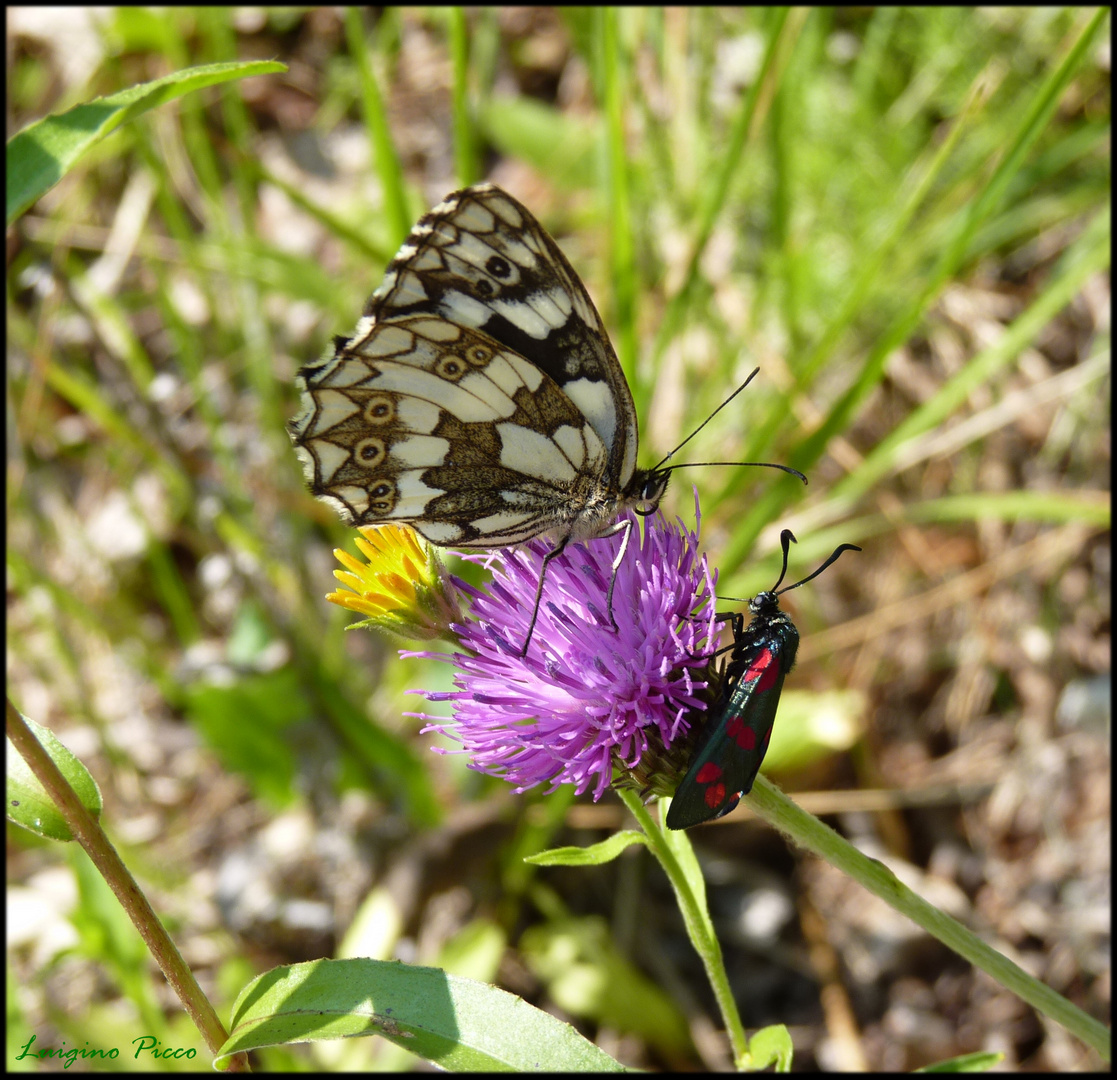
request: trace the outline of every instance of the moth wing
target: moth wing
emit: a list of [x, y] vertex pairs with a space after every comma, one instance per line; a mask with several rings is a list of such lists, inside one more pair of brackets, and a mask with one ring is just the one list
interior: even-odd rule
[[[671, 802], [666, 821], [668, 828], [681, 829], [723, 816], [734, 809], [742, 796], [750, 792], [767, 750], [788, 665], [783, 663], [782, 639], [777, 635], [765, 635], [753, 642], [744, 642], [741, 654], [730, 665], [731, 674], [720, 697], [711, 708], [707, 735], [693, 759]], [[741, 671], [739, 678], [731, 675], [736, 669]]]

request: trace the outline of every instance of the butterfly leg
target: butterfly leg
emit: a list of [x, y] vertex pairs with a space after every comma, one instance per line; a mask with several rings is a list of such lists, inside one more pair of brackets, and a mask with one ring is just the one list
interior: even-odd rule
[[[569, 533], [561, 539], [542, 559], [539, 578], [535, 594], [532, 614], [524, 644], [517, 655], [521, 657], [525, 656], [537, 621], [546, 571], [549, 563], [566, 549], [571, 540]], [[618, 523], [602, 536], [609, 536], [622, 533], [623, 537], [619, 550], [612, 564], [612, 571], [606, 599], [611, 626], [614, 632], [620, 632], [614, 616], [612, 600], [618, 571], [626, 552], [632, 528], [632, 521], [626, 520]]]
[[623, 537], [617, 555], [612, 564], [612, 573], [606, 599], [609, 618], [613, 631], [619, 633], [619, 628], [613, 612], [613, 595], [618, 572], [625, 555], [630, 538], [633, 522], [627, 519], [618, 523], [608, 532], [603, 535], [608, 536], [623, 532]]
[[549, 563], [565, 550], [570, 541], [570, 536], [566, 535], [542, 558], [539, 577], [535, 593], [532, 613], [526, 637], [521, 649], [517, 655], [521, 658], [525, 656], [532, 637], [538, 616], [545, 576]]

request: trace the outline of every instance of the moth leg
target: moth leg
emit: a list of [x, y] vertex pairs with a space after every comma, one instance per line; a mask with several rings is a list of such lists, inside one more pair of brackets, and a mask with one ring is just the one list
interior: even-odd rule
[[[720, 624], [727, 622], [732, 622], [733, 641], [727, 645], [717, 649], [713, 653], [708, 655], [708, 659], [713, 659], [735, 649], [739, 638], [744, 628], [744, 616], [738, 612], [724, 612], [714, 614], [714, 622]], [[704, 654], [693, 654], [691, 659], [699, 659]]]

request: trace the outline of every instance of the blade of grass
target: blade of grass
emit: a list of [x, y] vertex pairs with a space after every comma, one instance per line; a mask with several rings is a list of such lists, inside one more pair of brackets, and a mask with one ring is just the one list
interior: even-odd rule
[[[1062, 93], [1078, 70], [1107, 12], [1099, 10], [1074, 42], [1059, 65], [1048, 75], [1027, 106], [1005, 153], [977, 197], [957, 217], [952, 240], [946, 246], [937, 265], [916, 298], [908, 304], [869, 353], [854, 383], [833, 407], [816, 430], [794, 449], [788, 463], [807, 473], [822, 454], [830, 440], [848, 426], [856, 412], [880, 382], [888, 356], [913, 333], [929, 306], [960, 266], [978, 228], [996, 208], [1005, 189], [1022, 164], [1023, 159], [1054, 112]], [[740, 522], [728, 545], [725, 561], [729, 566], [740, 560], [751, 547], [760, 531], [778, 514], [797, 490], [782, 478], [773, 483]]]
[[943, 385], [932, 399], [912, 412], [870, 452], [855, 472], [836, 483], [830, 491], [834, 499], [856, 499], [883, 476], [904, 466], [904, 447], [921, 434], [935, 428], [962, 407], [976, 389], [1018, 358], [1050, 322], [1078, 293], [1087, 279], [1110, 264], [1110, 211], [1107, 206], [1094, 219], [1060, 261], [1054, 272], [1052, 281], [1031, 306], [1011, 324], [999, 341], [976, 356], [953, 378]]
[[772, 93], [807, 14], [805, 9], [796, 9], [795, 18], [789, 20], [789, 8], [779, 8], [772, 13], [766, 51], [759, 74], [742, 102], [732, 127], [724, 155], [720, 157], [720, 167], [708, 184], [695, 230], [691, 253], [681, 286], [669, 300], [652, 348], [653, 368], [657, 366], [668, 343], [676, 336], [698, 275], [702, 256], [708, 244], [718, 217], [724, 209], [731, 181], [738, 176], [744, 150], [754, 129], [762, 96]]
[[75, 107], [58, 116], [49, 116], [28, 126], [7, 143], [6, 220], [9, 225], [71, 170], [79, 158], [118, 127], [166, 103], [205, 87], [255, 75], [286, 71], [285, 65], [272, 61], [218, 64], [187, 69]]
[[362, 110], [372, 146], [375, 166], [382, 186], [385, 214], [390, 230], [391, 246], [395, 251], [410, 231], [413, 219], [408, 209], [402, 166], [393, 142], [377, 77], [372, 68], [373, 45], [365, 39], [361, 9], [350, 7], [345, 9], [345, 26], [348, 48], [357, 70], [362, 92]]
[[615, 337], [617, 355], [631, 387], [643, 399], [645, 389], [636, 372], [637, 341], [635, 324], [636, 292], [635, 256], [630, 204], [623, 86], [625, 65], [621, 54], [617, 22], [621, 12], [611, 7], [594, 8], [601, 106], [606, 118], [604, 137], [604, 182], [609, 223], [611, 273], [613, 282]]
[[947, 281], [962, 266], [964, 255], [978, 228], [999, 204], [1006, 187], [1022, 166], [1024, 158], [1052, 116], [1063, 93], [1078, 70], [1107, 12], [1099, 10], [1055, 70], [1050, 73], [1029, 104], [1007, 150], [983, 189], [960, 216], [954, 235], [919, 297], [901, 316], [869, 356], [856, 382], [831, 411], [822, 426], [797, 448], [790, 463], [802, 471], [809, 469], [822, 454], [829, 439], [846, 427], [853, 414], [878, 384], [888, 357], [911, 334]]
[[470, 186], [479, 179], [480, 173], [472, 115], [469, 104], [469, 38], [465, 12], [461, 6], [453, 6], [447, 11], [449, 30], [449, 46], [453, 69], [452, 98], [452, 124], [454, 136], [454, 154], [458, 181], [461, 186]]

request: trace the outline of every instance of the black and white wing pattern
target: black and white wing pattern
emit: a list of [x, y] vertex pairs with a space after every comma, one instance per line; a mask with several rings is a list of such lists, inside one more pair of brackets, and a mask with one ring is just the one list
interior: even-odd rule
[[329, 354], [298, 372], [303, 408], [289, 426], [312, 493], [331, 504], [350, 524], [408, 523], [436, 546], [495, 549], [547, 534], [559, 544], [611, 533], [618, 516], [628, 507], [655, 508], [670, 473], [635, 469], [638, 435], [632, 396], [602, 322], [585, 288], [555, 242], [522, 204], [495, 186], [484, 184], [455, 192], [419, 220], [390, 265], [351, 338], [337, 338]]

